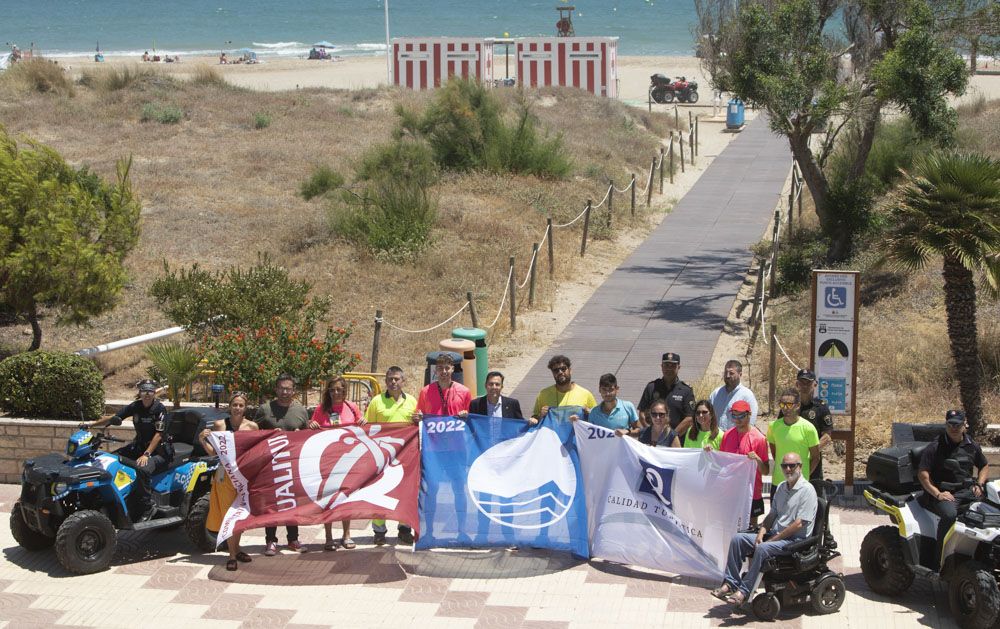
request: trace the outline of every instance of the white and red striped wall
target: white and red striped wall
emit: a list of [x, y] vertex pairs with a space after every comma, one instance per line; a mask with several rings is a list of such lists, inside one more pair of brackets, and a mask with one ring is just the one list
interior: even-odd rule
[[469, 79], [475, 79], [488, 85], [493, 81], [493, 44], [491, 40], [479, 38], [461, 38], [437, 37], [433, 38], [396, 38], [392, 40], [393, 52], [393, 84], [417, 90], [432, 89], [440, 86], [453, 76]]
[[596, 95], [614, 98], [618, 97], [617, 52], [618, 37], [541, 37], [537, 38], [521, 38], [516, 41], [517, 74], [520, 84], [526, 87], [561, 86], [574, 87], [588, 91]]

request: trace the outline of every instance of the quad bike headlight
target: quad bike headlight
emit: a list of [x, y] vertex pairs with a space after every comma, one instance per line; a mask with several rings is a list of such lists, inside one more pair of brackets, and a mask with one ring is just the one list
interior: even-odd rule
[[64, 482], [57, 482], [52, 484], [51, 489], [52, 495], [56, 495], [64, 493], [68, 490], [68, 484]]

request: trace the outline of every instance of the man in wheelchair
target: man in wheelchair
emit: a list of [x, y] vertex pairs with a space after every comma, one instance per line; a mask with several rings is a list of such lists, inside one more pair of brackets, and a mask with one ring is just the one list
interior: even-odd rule
[[[780, 464], [786, 478], [772, 493], [771, 510], [756, 533], [740, 532], [734, 535], [730, 544], [724, 583], [711, 594], [736, 606], [740, 606], [749, 599], [757, 584], [762, 567], [769, 559], [789, 553], [788, 546], [811, 535], [817, 512], [818, 502], [816, 490], [803, 475], [801, 457], [795, 452], [785, 455]], [[750, 556], [750, 567], [746, 574], [741, 577], [741, 570], [746, 556]]]

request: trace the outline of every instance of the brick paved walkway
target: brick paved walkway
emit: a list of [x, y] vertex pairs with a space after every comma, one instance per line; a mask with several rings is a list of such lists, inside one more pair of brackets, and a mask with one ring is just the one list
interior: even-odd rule
[[763, 236], [792, 165], [787, 140], [770, 133], [763, 115], [754, 120], [716, 158], [668, 216], [591, 297], [568, 326], [523, 379], [512, 395], [530, 408], [540, 387], [552, 383], [546, 364], [551, 356], [564, 353], [573, 360], [573, 379], [596, 394], [599, 375], [608, 372], [616, 373], [623, 398], [637, 403], [646, 382], [660, 376], [660, 355], [668, 350], [682, 355], [681, 378], [693, 385], [706, 369], [752, 258], [748, 248]]
[[[254, 560], [233, 574], [224, 569], [224, 554], [195, 555], [182, 532], [122, 533], [112, 569], [90, 576], [70, 576], [61, 569], [52, 550], [30, 553], [17, 546], [5, 525], [0, 535], [4, 558], [0, 565], [0, 627], [127, 627], [304, 629], [308, 627], [443, 627], [558, 628], [759, 626], [752, 617], [730, 614], [727, 606], [710, 597], [707, 583], [596, 561], [581, 562], [565, 554], [530, 551], [413, 552], [407, 548], [373, 547], [367, 527], [353, 535], [359, 547], [351, 551], [322, 552], [320, 544], [312, 543], [313, 552], [262, 557], [263, 536], [253, 531], [243, 539]], [[786, 610], [773, 628], [828, 628], [952, 627], [941, 588], [919, 578], [904, 598], [890, 603], [868, 591], [859, 570], [858, 555], [862, 537], [873, 526], [886, 522], [868, 512], [834, 507], [830, 520], [844, 557], [830, 567], [845, 574], [849, 593], [840, 613], [817, 617], [804, 608]], [[18, 494], [17, 486], [0, 485], [0, 510], [5, 518]], [[303, 527], [302, 537], [307, 543], [323, 539], [322, 527]]]

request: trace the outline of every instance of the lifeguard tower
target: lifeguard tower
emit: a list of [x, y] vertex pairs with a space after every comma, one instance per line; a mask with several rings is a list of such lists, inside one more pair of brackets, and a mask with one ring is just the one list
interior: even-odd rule
[[575, 10], [575, 6], [569, 5], [561, 5], [556, 7], [560, 17], [556, 24], [557, 37], [571, 37], [575, 35], [572, 20], [572, 15]]

